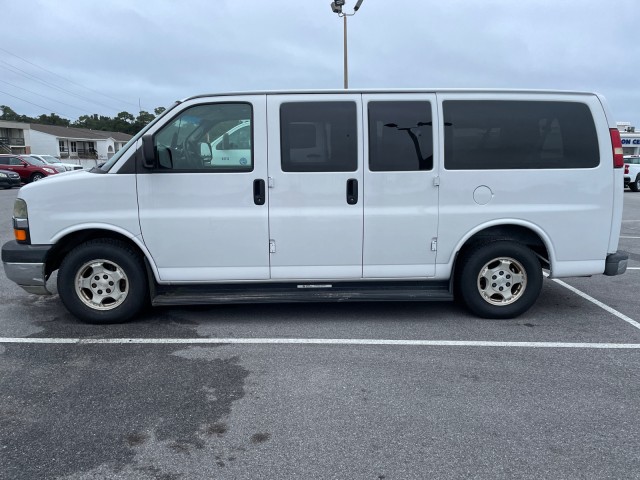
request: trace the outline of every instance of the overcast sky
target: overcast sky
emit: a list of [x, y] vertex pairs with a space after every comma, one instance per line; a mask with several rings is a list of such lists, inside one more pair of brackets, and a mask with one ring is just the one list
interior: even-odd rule
[[[343, 87], [343, 22], [330, 10], [330, 0], [105, 0], [0, 0], [3, 23], [0, 44], [0, 103], [31, 116], [54, 112], [73, 120], [89, 112], [113, 116], [122, 111], [137, 113], [139, 103], [147, 111], [197, 93], [274, 89], [338, 89]], [[349, 46], [349, 84], [350, 88], [463, 87], [561, 89], [595, 91], [606, 95], [616, 121], [629, 121], [640, 128], [640, 0], [365, 0], [359, 12], [348, 20]], [[346, 10], [351, 12], [356, 0], [347, 0]]]

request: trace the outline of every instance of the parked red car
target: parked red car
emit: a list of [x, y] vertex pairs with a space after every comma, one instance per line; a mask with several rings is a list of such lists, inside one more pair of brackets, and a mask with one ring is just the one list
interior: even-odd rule
[[20, 175], [22, 182], [27, 183], [37, 181], [47, 176], [59, 173], [53, 166], [48, 165], [40, 160], [29, 156], [30, 155], [5, 154], [0, 154], [0, 168], [16, 172]]

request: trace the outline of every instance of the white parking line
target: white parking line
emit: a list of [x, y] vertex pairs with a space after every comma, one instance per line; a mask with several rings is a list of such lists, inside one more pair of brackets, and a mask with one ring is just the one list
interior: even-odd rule
[[572, 286], [562, 281], [557, 279], [552, 280], [560, 285], [561, 285], [575, 293], [581, 297], [593, 303], [608, 312], [623, 320], [638, 329], [640, 329], [640, 323], [634, 320], [609, 306], [592, 297]]
[[640, 236], [620, 236], [620, 238], [631, 239], [640, 239]]
[[0, 344], [70, 344], [79, 346], [84, 345], [144, 344], [186, 344], [195, 345], [212, 344], [216, 345], [225, 344], [274, 345], [323, 345], [408, 346], [435, 346], [486, 347], [554, 348], [609, 349], [640, 349], [640, 344], [606, 343], [578, 343], [556, 342], [512, 342], [490, 341], [457, 341], [435, 340], [395, 340], [371, 339], [274, 338], [142, 338], [83, 339], [79, 338], [9, 338], [0, 338]]

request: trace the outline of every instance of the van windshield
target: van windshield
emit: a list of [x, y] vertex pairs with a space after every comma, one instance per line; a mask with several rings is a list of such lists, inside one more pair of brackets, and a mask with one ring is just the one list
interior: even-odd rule
[[97, 168], [104, 172], [108, 172], [113, 166], [128, 149], [132, 144], [134, 144], [143, 133], [147, 129], [145, 128], [138, 133], [117, 152], [116, 152], [114, 156], [106, 162], [94, 168]]

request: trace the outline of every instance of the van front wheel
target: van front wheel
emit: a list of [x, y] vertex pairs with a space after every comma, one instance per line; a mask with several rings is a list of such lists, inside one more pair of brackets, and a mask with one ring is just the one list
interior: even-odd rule
[[147, 301], [148, 293], [145, 270], [141, 257], [122, 241], [111, 239], [99, 239], [85, 242], [71, 251], [63, 260], [58, 273], [58, 291], [63, 303], [70, 312], [81, 320], [90, 323], [116, 323], [128, 321], [139, 312]]
[[532, 251], [524, 245], [508, 241], [495, 241], [476, 246], [461, 258], [462, 263], [457, 280], [459, 284], [457, 289], [467, 307], [478, 316], [485, 318], [507, 319], [516, 317], [528, 310], [538, 298], [542, 284], [542, 272], [540, 262]]

